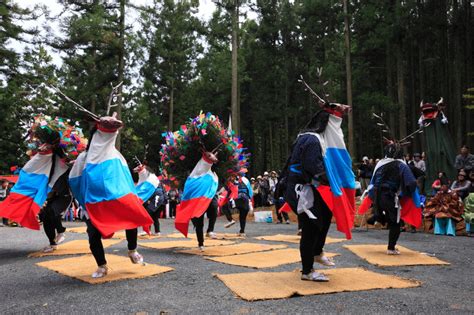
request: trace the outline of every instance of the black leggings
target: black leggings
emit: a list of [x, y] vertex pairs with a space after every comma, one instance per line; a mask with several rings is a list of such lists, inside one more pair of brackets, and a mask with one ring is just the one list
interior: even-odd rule
[[394, 250], [400, 235], [400, 230], [402, 222], [400, 220], [397, 224], [398, 214], [398, 210], [395, 204], [395, 193], [393, 192], [382, 191], [378, 197], [378, 206], [375, 212], [377, 213], [374, 216], [376, 220], [383, 224], [387, 223], [389, 230], [388, 250]]
[[42, 217], [43, 221], [43, 226], [45, 233], [48, 238], [50, 245], [57, 245], [55, 241], [56, 235], [60, 233], [64, 233], [66, 229], [63, 227], [62, 223], [62, 219], [61, 215], [55, 215], [55, 214], [52, 208], [46, 207], [43, 211], [45, 212], [44, 213]]
[[[100, 233], [90, 220], [90, 219], [86, 220], [87, 228], [87, 232], [89, 240], [90, 249], [95, 259], [98, 266], [106, 265], [107, 263], [105, 258], [105, 254], [103, 245], [101, 241], [102, 237]], [[126, 234], [126, 238], [128, 243], [128, 250], [135, 250], [137, 247], [137, 240], [138, 232], [137, 228], [133, 229], [125, 230]]]
[[229, 202], [222, 206], [221, 210], [224, 215], [225, 215], [226, 218], [230, 223], [233, 219], [231, 213], [231, 207], [230, 202]]
[[301, 226], [302, 232], [300, 243], [300, 253], [302, 261], [303, 274], [309, 274], [313, 268], [314, 256], [320, 255], [323, 251], [326, 239], [330, 226], [332, 217], [332, 213], [317, 191], [313, 190], [314, 194], [314, 207], [313, 212], [318, 219], [310, 219], [306, 213], [298, 214], [298, 221]]
[[[153, 212], [152, 211], [148, 211], [149, 214], [153, 221], [153, 225], [154, 227], [155, 233], [160, 233], [160, 226], [159, 217], [162, 215], [160, 214], [166, 211], [166, 204], [164, 205], [159, 206], [157, 210]], [[151, 231], [151, 227], [150, 225], [150, 229]]]
[[[213, 199], [205, 213], [207, 216], [209, 220], [208, 226], [207, 233], [213, 232], [214, 230], [215, 223], [217, 218], [217, 200]], [[196, 231], [196, 235], [198, 240], [198, 246], [204, 246], [204, 234], [203, 230], [204, 226], [204, 214], [198, 218], [193, 218], [192, 221]]]
[[169, 213], [170, 217], [175, 217], [176, 215], [176, 209], [178, 202], [175, 200], [170, 200], [169, 203]]
[[277, 203], [275, 207], [277, 218], [279, 222], [283, 222], [283, 219], [285, 219], [285, 221], [289, 221], [289, 217], [288, 213], [284, 212], [280, 213], [279, 210], [283, 205], [279, 203]]
[[388, 222], [389, 233], [388, 250], [395, 250], [395, 247], [400, 235], [401, 222], [396, 223], [391, 221]]
[[247, 216], [249, 211], [249, 200], [248, 200], [244, 198], [240, 198], [235, 200], [236, 206], [239, 212], [240, 232], [241, 233], [245, 233], [246, 221]]

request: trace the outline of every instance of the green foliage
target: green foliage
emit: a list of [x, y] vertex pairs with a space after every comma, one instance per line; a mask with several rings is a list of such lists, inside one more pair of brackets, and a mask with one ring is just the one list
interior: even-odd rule
[[[323, 68], [323, 80], [330, 80], [325, 90], [330, 94], [329, 98], [342, 103], [346, 102], [346, 81], [343, 2], [332, 0], [286, 0], [252, 1], [220, 0], [210, 20], [205, 22], [197, 17], [198, 1], [155, 0], [142, 7], [136, 7], [133, 1], [94, 1], [60, 0], [66, 11], [56, 18], [60, 24], [60, 35], [35, 36], [43, 44], [31, 43], [20, 53], [11, 48], [10, 41], [25, 41], [26, 35], [36, 33], [22, 26], [22, 21], [34, 18], [34, 14], [8, 0], [0, 3], [0, 126], [9, 131], [0, 134], [0, 172], [6, 172], [11, 165], [25, 163], [25, 149], [21, 140], [33, 115], [40, 112], [75, 119], [81, 118], [75, 109], [52, 94], [46, 85], [57, 85], [70, 97], [100, 115], [104, 114], [111, 83], [117, 84], [119, 53], [122, 47], [120, 39], [120, 3], [126, 3], [125, 65], [122, 118], [126, 124], [121, 133], [122, 152], [129, 161], [133, 156], [143, 157], [144, 145], [149, 144], [148, 163], [157, 170], [161, 161], [158, 153], [164, 143], [162, 133], [169, 129], [169, 117], [173, 114], [172, 124], [179, 126], [184, 124], [200, 110], [213, 113], [227, 121], [230, 113], [231, 93], [231, 45], [232, 13], [236, 4], [240, 7], [238, 66], [241, 135], [252, 154], [251, 174], [255, 175], [269, 169], [280, 169], [286, 160], [290, 146], [301, 128], [319, 108], [298, 81], [301, 74], [317, 92], [322, 93], [317, 73], [318, 68]], [[395, 132], [416, 127], [420, 99], [432, 102], [443, 96], [447, 105], [445, 113], [450, 121], [449, 127], [458, 145], [467, 141], [472, 146], [471, 126], [472, 90], [465, 92], [472, 84], [473, 62], [472, 39], [474, 26], [469, 1], [349, 1], [351, 41], [353, 106], [355, 144], [360, 154], [376, 157], [381, 155], [379, 133], [369, 117], [372, 112], [385, 113]], [[59, 67], [55, 66], [47, 52], [46, 43], [61, 53], [63, 64]], [[415, 139], [411, 150], [423, 151], [422, 143]], [[406, 117], [399, 117], [401, 104], [405, 104]], [[257, 19], [247, 18], [249, 9]], [[345, 135], [349, 131], [344, 123]]]

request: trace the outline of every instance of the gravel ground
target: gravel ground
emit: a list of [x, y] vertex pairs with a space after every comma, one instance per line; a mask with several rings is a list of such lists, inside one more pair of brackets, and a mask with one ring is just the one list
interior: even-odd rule
[[[41, 232], [18, 228], [0, 227], [0, 275], [0, 313], [87, 313], [154, 314], [159, 312], [174, 314], [197, 314], [210, 313], [237, 314], [260, 313], [264, 314], [307, 313], [393, 314], [397, 313], [428, 314], [474, 314], [474, 278], [472, 274], [474, 251], [474, 238], [440, 236], [418, 233], [402, 233], [399, 244], [422, 252], [434, 254], [439, 258], [450, 262], [451, 266], [423, 266], [380, 268], [370, 265], [342, 247], [343, 244], [387, 243], [387, 231], [374, 230], [355, 233], [352, 241], [326, 245], [327, 251], [341, 253], [335, 260], [339, 267], [353, 267], [360, 266], [373, 271], [420, 280], [422, 284], [419, 288], [379, 290], [296, 297], [288, 299], [247, 302], [238, 298], [220, 281], [213, 277], [213, 273], [252, 272], [256, 270], [207, 261], [195, 255], [177, 254], [170, 250], [155, 250], [141, 248], [140, 252], [144, 255], [147, 262], [173, 267], [175, 271], [143, 279], [119, 281], [98, 285], [90, 285], [37, 266], [35, 262], [57, 259], [52, 257], [38, 258], [25, 258], [28, 254], [47, 245], [45, 234]], [[257, 242], [252, 236], [296, 233], [296, 224], [282, 225], [262, 223], [248, 223], [247, 231], [248, 241]], [[126, 255], [126, 243], [122, 242], [106, 250], [110, 254], [114, 249], [120, 251], [115, 254]], [[300, 264], [289, 264], [267, 270], [276, 271], [289, 271], [300, 268]], [[162, 230], [165, 234], [173, 232], [173, 220], [162, 220]], [[220, 217], [216, 225], [216, 232], [237, 232], [236, 226], [227, 230], [223, 228], [224, 222]], [[67, 240], [86, 239], [86, 234], [67, 233]], [[333, 237], [344, 237], [332, 226], [329, 235]], [[83, 224], [69, 222], [66, 226], [78, 226]], [[297, 244], [288, 245], [297, 248]]]

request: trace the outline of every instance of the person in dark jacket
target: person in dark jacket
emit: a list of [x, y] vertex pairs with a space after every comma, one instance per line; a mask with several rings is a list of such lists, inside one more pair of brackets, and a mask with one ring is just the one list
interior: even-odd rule
[[328, 181], [325, 175], [325, 168], [323, 160], [322, 148], [317, 133], [323, 133], [328, 125], [330, 113], [324, 110], [319, 110], [312, 118], [298, 136], [294, 144], [290, 158], [289, 167], [288, 181], [285, 199], [294, 211], [297, 212], [299, 201], [303, 198], [301, 194], [303, 189], [309, 189], [314, 201], [312, 206], [304, 211], [298, 214], [298, 219], [302, 232], [300, 244], [300, 251], [303, 269], [302, 272], [302, 280], [320, 281], [325, 282], [330, 280], [325, 275], [313, 270], [313, 264], [315, 260], [324, 265], [331, 266], [335, 265], [323, 253], [323, 249], [332, 218], [332, 213], [315, 187], [320, 183], [328, 185]]
[[278, 180], [278, 181], [275, 188], [274, 197], [274, 201], [277, 218], [278, 219], [277, 223], [282, 224], [284, 219], [286, 224], [290, 224], [289, 215], [285, 212], [279, 212], [280, 208], [284, 205], [285, 201], [284, 197], [286, 188], [286, 183], [282, 180]]
[[64, 241], [66, 228], [63, 227], [62, 222], [62, 214], [71, 206], [73, 199], [72, 194], [71, 194], [68, 181], [69, 171], [64, 172], [55, 183], [46, 200], [46, 205], [41, 209], [40, 218], [43, 223], [43, 227], [50, 244], [42, 250], [46, 253], [51, 252], [57, 249], [57, 245]]
[[154, 235], [159, 236], [161, 235], [159, 218], [161, 213], [165, 212], [166, 206], [166, 202], [167, 200], [165, 191], [163, 186], [161, 181], [153, 194], [144, 204], [145, 208], [152, 219], [153, 220], [154, 230], [155, 231]]
[[374, 224], [376, 221], [384, 225], [387, 223], [389, 228], [389, 236], [387, 252], [388, 255], [399, 255], [400, 253], [395, 247], [400, 235], [401, 220], [399, 195], [410, 196], [417, 188], [417, 182], [410, 168], [402, 159], [403, 158], [402, 151], [399, 143], [390, 143], [384, 149], [385, 157], [377, 165], [371, 182], [373, 186], [369, 191], [369, 195], [374, 202], [374, 216], [366, 221], [370, 224]]

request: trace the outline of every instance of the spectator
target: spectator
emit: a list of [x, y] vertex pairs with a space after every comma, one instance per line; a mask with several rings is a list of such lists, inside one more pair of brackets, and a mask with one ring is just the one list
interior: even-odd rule
[[414, 156], [413, 164], [416, 169], [418, 174], [414, 174], [417, 180], [417, 184], [420, 194], [424, 194], [425, 177], [426, 167], [425, 161], [421, 159], [421, 154], [419, 153], [415, 153]]
[[374, 168], [375, 167], [371, 165], [367, 156], [362, 157], [362, 162], [359, 168], [359, 178], [361, 183], [361, 187], [362, 191], [365, 191], [370, 183], [370, 182]]
[[458, 172], [457, 180], [452, 183], [451, 188], [452, 191], [457, 193], [460, 198], [463, 199], [468, 196], [469, 193], [471, 188], [471, 182], [465, 178], [467, 178], [467, 176], [466, 172], [462, 169]]
[[275, 191], [274, 196], [275, 209], [277, 217], [277, 224], [282, 224], [284, 219], [286, 224], [290, 224], [289, 215], [285, 212], [280, 213], [279, 211], [282, 206], [284, 205], [285, 201], [284, 197], [286, 190], [287, 186], [286, 185], [286, 178], [284, 178], [277, 182]]
[[454, 167], [459, 171], [463, 168], [465, 172], [470, 173], [474, 168], [474, 155], [469, 153], [469, 149], [467, 145], [463, 145], [460, 150], [460, 154], [456, 156]]
[[168, 197], [169, 203], [169, 215], [171, 218], [175, 218], [176, 212], [176, 207], [178, 203], [179, 205], [179, 193], [178, 189], [172, 187], [168, 193], [169, 199]]
[[270, 191], [269, 186], [269, 173], [266, 171], [265, 170], [263, 177], [260, 179], [259, 184], [260, 190], [262, 197], [262, 205], [264, 206], [268, 206], [269, 204], [268, 200]]
[[274, 199], [276, 186], [278, 182], [278, 176], [276, 172], [275, 171], [271, 171], [269, 179], [269, 198], [272, 204], [274, 203]]
[[260, 181], [262, 180], [262, 176], [258, 175], [256, 180], [256, 182], [254, 178], [254, 182], [252, 186], [252, 190], [254, 191], [254, 198], [255, 208], [260, 207], [262, 207], [263, 204], [262, 199], [262, 195], [260, 187]]
[[[6, 199], [10, 192], [9, 183], [7, 180], [1, 180], [0, 185], [0, 202], [2, 202]], [[0, 222], [0, 226], [8, 225], [8, 219], [4, 218], [2, 218], [2, 220]]]
[[408, 154], [410, 153], [406, 154], [404, 158], [405, 158], [405, 160], [406, 164], [410, 164], [413, 160], [410, 154]]
[[[160, 224], [159, 219], [162, 213], [164, 213], [166, 208], [167, 198], [164, 188], [161, 181], [153, 194], [144, 204], [145, 208], [150, 216], [152, 218], [155, 232], [154, 235], [161, 236]], [[150, 229], [151, 231], [151, 226]]]
[[438, 174], [438, 178], [432, 183], [433, 195], [433, 196], [437, 194], [437, 193], [441, 188], [444, 185], [448, 187], [449, 187], [449, 181], [447, 177], [445, 172], [439, 172]]
[[421, 171], [426, 172], [426, 166], [424, 160], [421, 159], [421, 154], [419, 153], [415, 153], [414, 156], [414, 160], [413, 162], [416, 168], [420, 169]]

